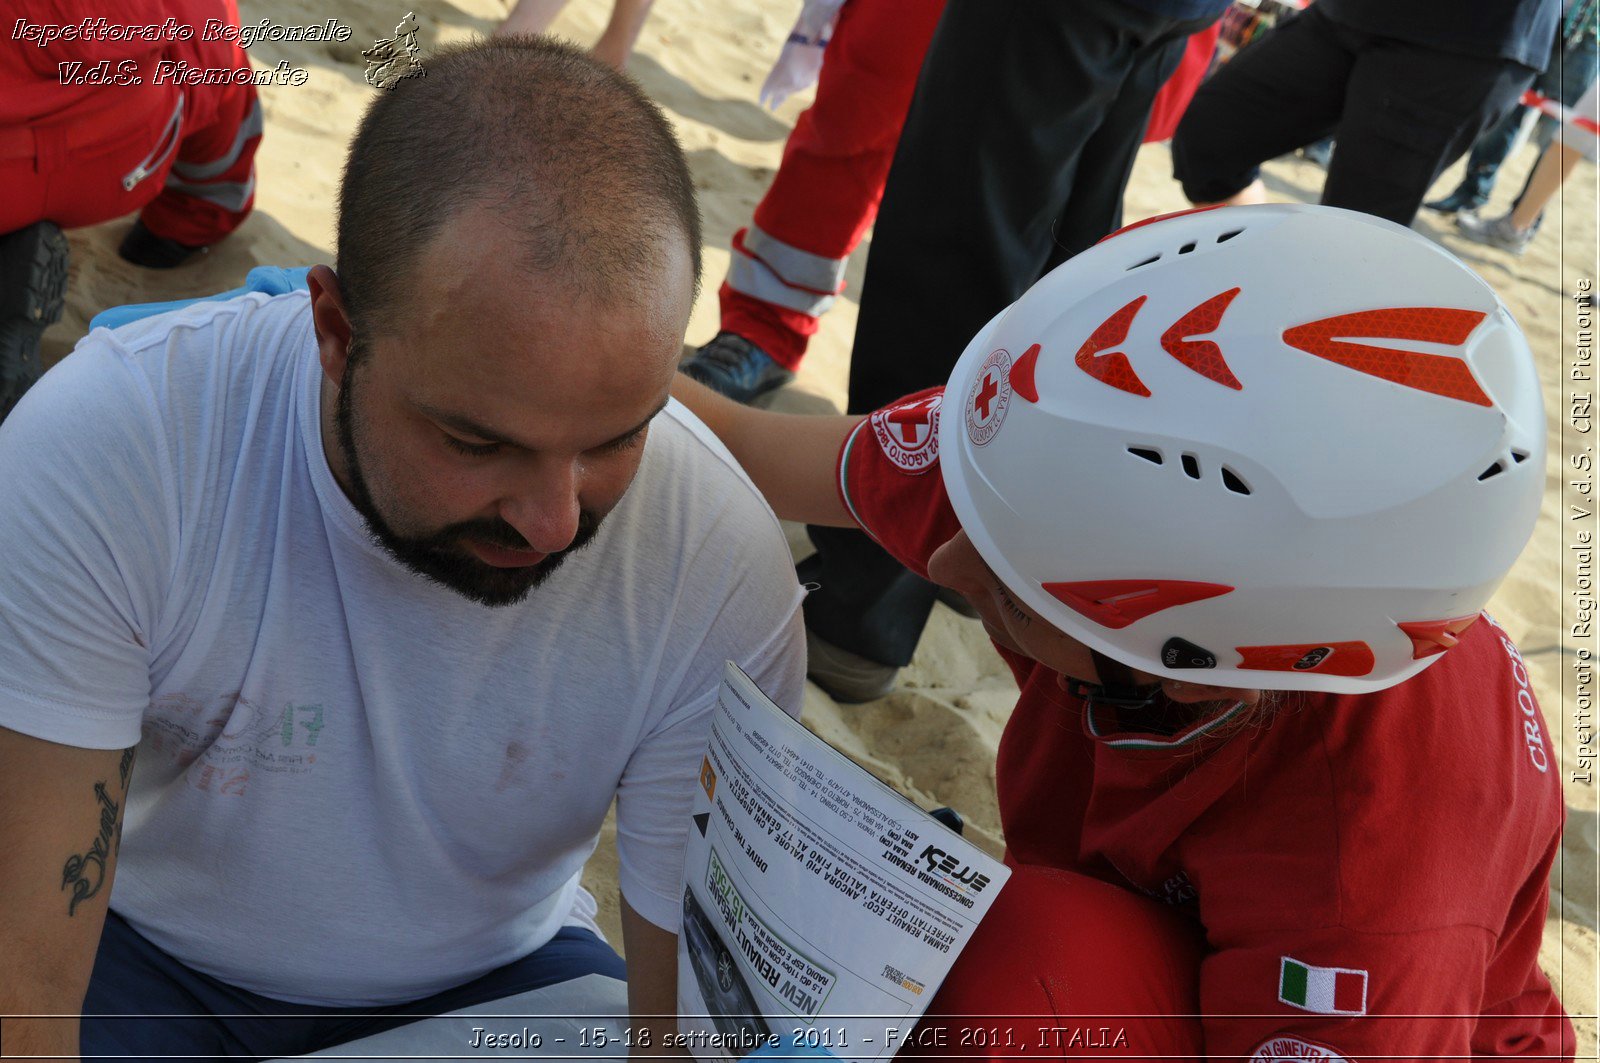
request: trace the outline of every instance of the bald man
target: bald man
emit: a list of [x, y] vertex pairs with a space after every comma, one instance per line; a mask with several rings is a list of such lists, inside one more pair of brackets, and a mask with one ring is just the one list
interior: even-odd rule
[[[804, 670], [797, 588], [777, 521], [718, 443], [668, 395], [699, 276], [700, 224], [686, 162], [663, 117], [631, 84], [583, 53], [529, 37], [449, 49], [372, 103], [351, 146], [339, 203], [337, 269], [315, 266], [304, 289], [205, 302], [93, 332], [22, 400], [0, 434], [0, 754], [0, 1013], [85, 1016], [4, 1022], [8, 1054], [242, 1057], [298, 1055], [430, 1015], [589, 975], [625, 978], [636, 1027], [672, 1021], [684, 830], [722, 662], [736, 659], [781, 703], [798, 707]], [[598, 933], [578, 876], [615, 799], [626, 966]]]

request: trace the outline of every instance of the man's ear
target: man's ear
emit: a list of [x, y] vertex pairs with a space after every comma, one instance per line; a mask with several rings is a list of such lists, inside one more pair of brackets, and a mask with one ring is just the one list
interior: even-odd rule
[[337, 275], [327, 265], [316, 265], [308, 272], [307, 281], [311, 299], [314, 327], [321, 365], [327, 378], [337, 388], [343, 381], [353, 335], [353, 327], [343, 300]]

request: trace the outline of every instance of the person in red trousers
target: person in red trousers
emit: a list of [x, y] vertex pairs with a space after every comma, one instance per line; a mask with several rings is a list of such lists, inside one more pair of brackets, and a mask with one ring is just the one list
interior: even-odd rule
[[842, 290], [846, 261], [874, 219], [925, 53], [944, 6], [944, 0], [849, 0], [840, 8], [824, 52], [814, 103], [798, 117], [774, 180], [756, 208], [751, 225], [734, 233], [730, 271], [719, 291], [721, 331], [684, 364], [685, 373], [743, 402], [790, 381], [819, 320]]
[[92, 225], [139, 210], [139, 216], [118, 250], [124, 259], [147, 268], [170, 268], [236, 230], [252, 209], [255, 185], [253, 158], [263, 127], [255, 85], [237, 76], [195, 84], [181, 74], [189, 70], [250, 71], [245, 50], [206, 27], [240, 25], [235, 0], [133, 0], [118, 6], [114, 18], [92, 0], [24, 0], [0, 52], [0, 233], [0, 419], [39, 374], [38, 342], [43, 330], [61, 316], [66, 286], [67, 245], [61, 229]]
[[[746, 402], [791, 380], [822, 316], [843, 290], [846, 262], [874, 220], [925, 54], [944, 7], [944, 0], [845, 0], [828, 34], [829, 0], [811, 0], [787, 47], [824, 47], [814, 104], [801, 113], [786, 144], [780, 167], [748, 226], [734, 233], [730, 271], [719, 291], [720, 331], [682, 367], [690, 376], [729, 396]], [[1168, 140], [1210, 64], [1218, 29], [1215, 24], [1192, 37], [1183, 60], [1157, 96], [1145, 142]], [[805, 39], [796, 40], [810, 17]]]

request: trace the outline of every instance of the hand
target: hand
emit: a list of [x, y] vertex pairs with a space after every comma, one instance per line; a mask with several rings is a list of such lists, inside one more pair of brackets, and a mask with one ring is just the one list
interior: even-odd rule
[[775, 110], [791, 95], [807, 88], [818, 79], [823, 61], [823, 53], [831, 37], [842, 0], [807, 0], [760, 92], [759, 99], [761, 104]]

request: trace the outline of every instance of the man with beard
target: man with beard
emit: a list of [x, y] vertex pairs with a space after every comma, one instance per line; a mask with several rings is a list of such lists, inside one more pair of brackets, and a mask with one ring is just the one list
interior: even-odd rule
[[721, 665], [735, 659], [782, 704], [797, 706], [804, 670], [796, 588], [776, 520], [717, 443], [667, 395], [699, 277], [699, 221], [687, 166], [665, 120], [632, 84], [576, 50], [533, 39], [498, 39], [436, 54], [420, 76], [378, 95], [353, 141], [340, 194], [337, 269], [314, 267], [304, 289], [202, 302], [93, 333], [27, 395], [0, 433], [0, 899], [0, 1013], [85, 1017], [5, 1021], [8, 1054], [263, 1057], [306, 1053], [410, 1021], [588, 975], [624, 976], [624, 964], [598, 934], [578, 876], [615, 798], [629, 1007], [641, 1026], [672, 1022], [683, 835]]

